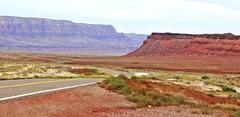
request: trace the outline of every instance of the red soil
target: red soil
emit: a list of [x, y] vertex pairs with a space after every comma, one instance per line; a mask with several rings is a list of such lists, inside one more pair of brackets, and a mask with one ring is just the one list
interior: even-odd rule
[[89, 86], [68, 90], [52, 93], [36, 96], [29, 97], [17, 100], [8, 101], [0, 103], [0, 117], [45, 117], [49, 116], [54, 117], [110, 117], [117, 116], [126, 117], [130, 117], [134, 116], [141, 117], [149, 116], [154, 117], [178, 117], [182, 116], [187, 117], [203, 117], [207, 116], [212, 117], [228, 117], [228, 114], [223, 112], [213, 112], [209, 114], [201, 114], [201, 110], [192, 108], [185, 106], [176, 107], [176, 106], [159, 107], [145, 108], [136, 108], [136, 105], [125, 100], [125, 97], [118, 94], [109, 92], [95, 85], [96, 86]]

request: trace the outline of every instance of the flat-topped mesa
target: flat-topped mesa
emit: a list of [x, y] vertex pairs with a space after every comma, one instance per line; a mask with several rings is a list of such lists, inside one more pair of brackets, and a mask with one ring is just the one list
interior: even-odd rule
[[240, 36], [239, 35], [235, 35], [231, 33], [217, 34], [189, 34], [173, 33], [159, 33], [154, 32], [151, 36], [148, 36], [148, 39], [151, 39], [149, 38], [154, 39], [188, 39], [199, 38], [214, 39], [226, 39], [233, 40], [240, 39]]
[[201, 56], [199, 57], [206, 56], [240, 56], [240, 36], [237, 36], [230, 33], [220, 34], [189, 34], [169, 33], [152, 33], [152, 35], [147, 38], [144, 42], [142, 46], [136, 50], [126, 55], [129, 56], [181, 56]]

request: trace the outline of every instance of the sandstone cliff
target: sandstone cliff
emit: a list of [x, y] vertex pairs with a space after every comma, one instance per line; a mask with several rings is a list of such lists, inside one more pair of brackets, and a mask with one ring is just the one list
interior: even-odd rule
[[96, 53], [100, 54], [105, 53], [125, 53], [131, 51], [135, 49], [139, 46], [139, 42], [143, 41], [146, 36], [142, 35], [134, 34], [137, 36], [127, 36], [130, 34], [118, 33], [112, 25], [87, 24], [83, 23], [76, 23], [71, 21], [65, 20], [55, 20], [40, 18], [28, 18], [20, 17], [4, 16], [0, 16], [0, 50], [5, 50], [36, 51], [61, 51], [83, 53], [81, 52], [90, 53]]
[[230, 33], [222, 34], [188, 34], [168, 33], [152, 33], [152, 35], [150, 36], [144, 41], [142, 46], [136, 50], [126, 55], [129, 56], [202, 56], [200, 57], [207, 56], [240, 56], [240, 36], [237, 36]]
[[81, 23], [75, 23], [70, 21], [64, 20], [54, 20], [39, 18], [27, 18], [17, 17], [4, 16], [0, 17], [0, 35], [5, 36], [11, 36], [32, 37], [87, 37], [91, 38], [108, 39], [126, 39], [125, 35], [121, 33], [117, 33], [114, 27], [110, 25], [87, 24]]

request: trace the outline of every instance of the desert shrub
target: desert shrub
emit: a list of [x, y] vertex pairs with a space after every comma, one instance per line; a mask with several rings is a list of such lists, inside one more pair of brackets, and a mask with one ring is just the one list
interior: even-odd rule
[[131, 79], [134, 80], [138, 79], [138, 77], [136, 76], [132, 76]]
[[232, 117], [240, 117], [240, 110], [234, 112], [229, 116]]
[[177, 80], [182, 78], [179, 76], [173, 76], [172, 78]]
[[231, 94], [228, 96], [229, 98], [240, 99], [240, 94], [238, 93], [234, 93], [232, 94]]
[[202, 76], [201, 79], [206, 80], [211, 78], [207, 76]]
[[226, 104], [216, 104], [212, 106], [210, 106], [214, 109], [218, 109], [228, 111], [236, 111], [240, 109], [240, 107], [238, 105]]
[[156, 101], [157, 101], [158, 106], [160, 104], [174, 104], [172, 105], [181, 104], [185, 104], [186, 102], [184, 98], [179, 96], [176, 96], [172, 94], [163, 94], [159, 95], [159, 96]]
[[111, 86], [113, 91], [114, 90], [120, 90], [126, 86], [123, 79], [118, 77], [113, 77], [115, 78], [106, 78], [108, 79], [104, 80], [104, 83], [112, 85]]
[[78, 69], [72, 69], [69, 71], [76, 74], [80, 74], [88, 76], [93, 75], [98, 75], [102, 73], [98, 72], [100, 71], [96, 69], [84, 68], [80, 68]]
[[222, 86], [222, 91], [227, 92], [235, 93], [238, 92], [234, 89], [226, 86]]
[[143, 94], [136, 92], [132, 93], [132, 94], [127, 96], [127, 98], [128, 100], [136, 103], [140, 106], [146, 106], [151, 104], [152, 102], [152, 100], [146, 96], [143, 95]]
[[126, 77], [122, 76], [117, 76], [119, 77], [114, 77], [108, 78], [102, 82], [106, 85], [109, 86], [109, 84], [111, 88], [107, 88], [113, 90], [122, 94], [125, 95], [128, 100], [136, 103], [140, 106], [144, 106], [151, 105], [155, 106], [164, 105], [170, 105], [185, 104], [187, 103], [183, 97], [178, 96], [171, 94], [164, 94], [154, 91], [147, 89], [141, 89], [143, 88], [137, 89], [133, 89], [128, 86], [126, 82]]
[[41, 78], [37, 75], [34, 75], [34, 78]]
[[122, 87], [120, 92], [124, 95], [126, 96], [131, 94], [133, 92], [132, 89], [128, 88], [130, 87], [124, 86], [123, 89]]
[[119, 74], [117, 77], [117, 78], [125, 80], [123, 79], [130, 79], [128, 77], [123, 74]]
[[171, 105], [186, 104], [186, 102], [184, 98], [179, 96], [176, 96], [172, 94], [161, 94], [156, 92], [148, 91], [137, 91], [139, 92], [135, 92], [130, 95], [127, 96], [127, 99], [138, 104], [140, 106], [144, 106], [151, 105], [155, 106], [166, 105]]

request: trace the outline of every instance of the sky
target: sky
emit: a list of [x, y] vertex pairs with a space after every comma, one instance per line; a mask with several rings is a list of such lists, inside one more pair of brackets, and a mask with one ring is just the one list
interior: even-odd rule
[[152, 32], [164, 32], [187, 33], [229, 33], [229, 32], [240, 35], [240, 0], [0, 0], [0, 15], [30, 17], [37, 17], [55, 19], [65, 19], [80, 23], [103, 24], [111, 24], [116, 28], [118, 32], [137, 33], [149, 34]]

